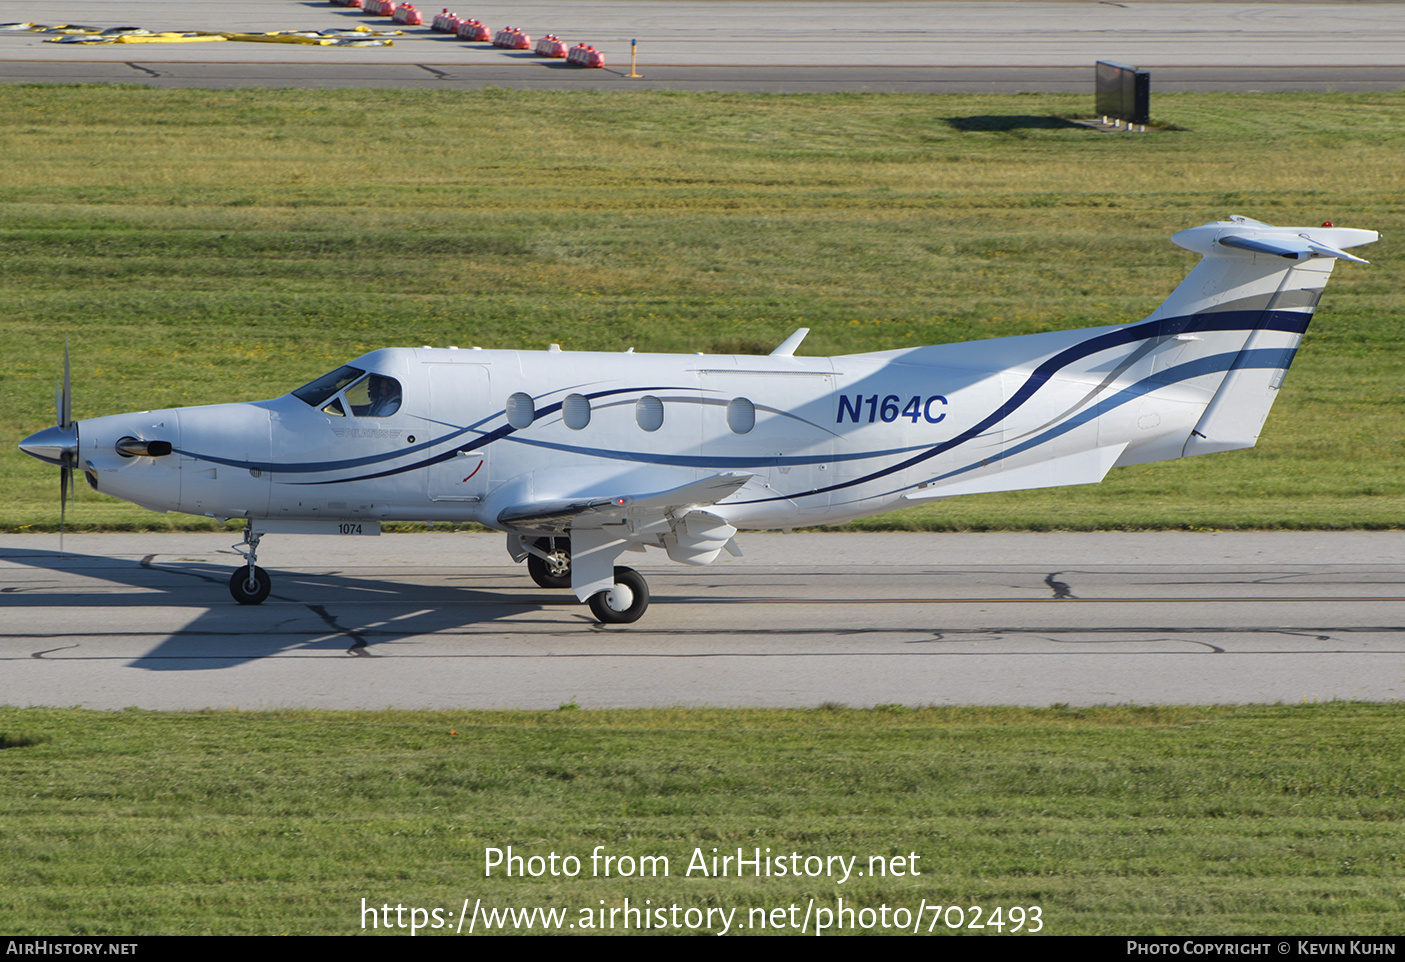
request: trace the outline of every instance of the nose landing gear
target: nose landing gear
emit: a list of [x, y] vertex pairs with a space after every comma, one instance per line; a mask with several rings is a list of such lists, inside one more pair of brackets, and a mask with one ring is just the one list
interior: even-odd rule
[[234, 570], [229, 582], [229, 590], [235, 601], [242, 605], [260, 605], [271, 593], [271, 579], [267, 572], [256, 564], [256, 551], [262, 536], [255, 532], [252, 521], [245, 528], [243, 541], [231, 546], [247, 558], [247, 565]]

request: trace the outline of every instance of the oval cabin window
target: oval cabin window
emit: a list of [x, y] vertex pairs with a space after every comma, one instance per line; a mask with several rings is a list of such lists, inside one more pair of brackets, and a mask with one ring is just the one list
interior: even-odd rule
[[507, 400], [506, 407], [506, 414], [509, 424], [516, 429], [523, 429], [529, 427], [534, 422], [535, 416], [534, 402], [531, 396], [523, 392], [513, 393]]
[[565, 398], [562, 407], [563, 419], [567, 426], [574, 430], [581, 430], [589, 424], [591, 417], [591, 411], [590, 400], [579, 394], [571, 394]]
[[727, 405], [727, 422], [730, 429], [737, 434], [747, 434], [755, 427], [755, 408], [752, 402], [745, 398], [735, 398]]
[[636, 402], [636, 421], [640, 428], [648, 432], [654, 432], [661, 428], [664, 418], [664, 410], [662, 401], [658, 398], [653, 396], [643, 396]]

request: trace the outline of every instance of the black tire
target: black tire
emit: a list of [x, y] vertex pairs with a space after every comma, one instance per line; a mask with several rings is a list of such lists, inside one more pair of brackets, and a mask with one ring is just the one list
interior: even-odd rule
[[608, 599], [610, 591], [602, 591], [592, 596], [589, 600], [591, 610], [600, 622], [607, 624], [624, 624], [636, 622], [647, 609], [650, 598], [646, 580], [634, 570], [627, 567], [615, 567], [614, 576], [617, 587], [621, 586], [629, 589], [632, 598], [628, 606], [619, 611], [611, 606]]
[[533, 555], [527, 555], [527, 566], [530, 577], [539, 587], [551, 589], [569, 588], [571, 584], [570, 551], [569, 539], [564, 538], [542, 538], [533, 543], [535, 547], [557, 558], [557, 566]]
[[229, 588], [232, 596], [240, 605], [260, 605], [271, 593], [271, 579], [265, 570], [257, 566], [253, 567], [254, 588], [249, 587], [249, 570], [248, 565], [235, 569], [230, 579]]

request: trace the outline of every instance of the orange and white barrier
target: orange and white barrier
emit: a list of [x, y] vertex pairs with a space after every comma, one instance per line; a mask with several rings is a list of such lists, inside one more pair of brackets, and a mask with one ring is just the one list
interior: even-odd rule
[[403, 3], [394, 9], [392, 15], [392, 19], [396, 22], [407, 25], [422, 25], [422, 14], [411, 3]]
[[332, 4], [346, 7], [361, 8], [363, 4], [361, 0], [329, 0]]
[[395, 0], [363, 0], [362, 8], [364, 12], [372, 15], [392, 17], [395, 14], [397, 7]]
[[527, 50], [531, 49], [531, 38], [520, 30], [512, 27], [506, 27], [495, 35], [492, 42], [493, 46], [502, 48]]
[[487, 26], [475, 19], [461, 21], [456, 33], [459, 39], [482, 42], [488, 42], [491, 38], [491, 32]]
[[537, 42], [535, 49], [535, 53], [540, 56], [559, 59], [567, 57], [567, 47], [564, 41], [554, 35], [548, 34]]
[[456, 34], [460, 26], [464, 21], [445, 7], [441, 14], [435, 16], [431, 25], [432, 31]]
[[583, 67], [604, 68], [605, 64], [603, 55], [592, 46], [579, 44], [571, 49], [566, 59], [568, 63]]

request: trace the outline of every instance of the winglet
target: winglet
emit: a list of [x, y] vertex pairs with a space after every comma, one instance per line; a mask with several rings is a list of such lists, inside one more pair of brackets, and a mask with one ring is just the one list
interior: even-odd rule
[[789, 357], [794, 356], [796, 350], [811, 330], [803, 327], [796, 330], [771, 352], [769, 356], [776, 357]]

